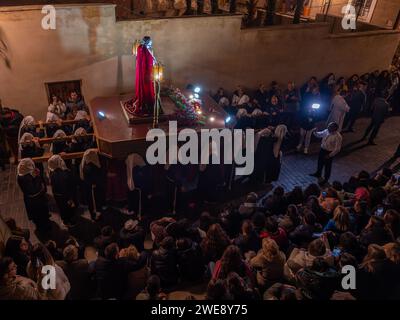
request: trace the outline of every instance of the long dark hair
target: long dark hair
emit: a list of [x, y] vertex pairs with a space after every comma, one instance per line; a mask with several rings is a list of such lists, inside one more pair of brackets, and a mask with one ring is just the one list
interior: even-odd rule
[[46, 265], [49, 265], [54, 266], [55, 264], [54, 260], [52, 256], [48, 250], [43, 244], [39, 243], [35, 244], [33, 248], [31, 253], [30, 268], [30, 277], [35, 281], [37, 281], [38, 276], [41, 272], [41, 268]]
[[221, 270], [219, 276], [219, 278], [225, 279], [228, 275], [229, 273], [234, 272], [238, 273], [238, 274], [243, 276], [243, 263], [240, 249], [236, 246], [235, 245], [231, 245], [226, 248], [226, 249], [221, 259]]
[[386, 255], [384, 249], [380, 246], [376, 244], [370, 244], [368, 247], [368, 252], [363, 261], [361, 265], [361, 267], [366, 269], [369, 272], [374, 272], [376, 267], [376, 263], [382, 261], [386, 259]]
[[210, 254], [219, 256], [230, 242], [229, 238], [225, 232], [219, 224], [214, 224], [209, 227], [206, 237], [201, 244], [202, 249], [206, 255]]
[[399, 237], [400, 233], [400, 214], [395, 210], [391, 209], [387, 211], [384, 216], [384, 220], [387, 227], [392, 232], [394, 239], [397, 239]]
[[287, 215], [293, 223], [294, 226], [296, 226], [300, 224], [301, 220], [299, 214], [298, 209], [296, 205], [290, 204], [287, 209]]

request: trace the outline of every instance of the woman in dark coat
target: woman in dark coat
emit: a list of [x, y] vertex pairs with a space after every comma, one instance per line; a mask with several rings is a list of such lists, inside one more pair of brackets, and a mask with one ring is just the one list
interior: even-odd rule
[[49, 230], [50, 226], [48, 205], [47, 202], [46, 188], [43, 179], [31, 158], [24, 158], [19, 164], [17, 170], [18, 174], [17, 181], [24, 195], [24, 201], [26, 210], [29, 220], [32, 220], [35, 224], [39, 232], [44, 232]]
[[256, 252], [260, 249], [261, 245], [261, 241], [257, 234], [253, 228], [253, 226], [250, 220], [244, 220], [241, 228], [241, 232], [238, 237], [235, 238], [233, 242], [236, 246], [238, 246], [242, 253], [243, 254], [247, 253], [248, 251], [252, 251]]
[[360, 242], [365, 248], [372, 244], [384, 245], [385, 244], [394, 241], [392, 233], [388, 230], [383, 219], [379, 217], [375, 216], [371, 216], [369, 221], [367, 225], [360, 235]]
[[74, 223], [74, 219], [76, 207], [75, 199], [76, 193], [76, 189], [73, 180], [71, 172], [67, 167], [63, 159], [58, 155], [53, 155], [48, 161], [48, 165], [50, 178], [52, 189], [53, 194], [59, 210], [61, 217], [63, 221], [66, 225], [70, 225]]
[[97, 220], [99, 218], [102, 205], [102, 201], [104, 198], [104, 189], [103, 187], [104, 183], [102, 178], [103, 175], [97, 149], [89, 149], [85, 151], [82, 161], [80, 165], [80, 177], [83, 182], [85, 199], [89, 206], [90, 213], [93, 220]]
[[267, 163], [267, 168], [269, 169], [267, 172], [266, 181], [277, 181], [280, 175], [282, 155], [281, 149], [282, 143], [284, 138], [287, 133], [287, 127], [284, 125], [278, 125], [274, 131], [274, 136], [276, 140], [273, 146], [272, 154], [270, 154]]
[[151, 273], [156, 275], [160, 277], [162, 287], [164, 288], [173, 286], [178, 282], [178, 278], [177, 257], [175, 247], [175, 242], [173, 238], [168, 236], [161, 241], [159, 249], [153, 251], [151, 258], [150, 265], [151, 269]]
[[41, 122], [39, 120], [39, 126], [38, 128], [35, 120], [34, 117], [30, 116], [25, 116], [27, 117], [24, 117], [20, 124], [19, 132], [18, 137], [20, 139], [24, 133], [29, 133], [33, 135], [34, 137], [43, 138], [45, 135], [45, 130]]
[[269, 174], [268, 160], [269, 160], [273, 151], [273, 146], [276, 141], [276, 137], [273, 137], [272, 131], [268, 128], [264, 128], [266, 129], [261, 130], [256, 134], [255, 141], [255, 154], [254, 159], [255, 163], [254, 166], [254, 170], [251, 176], [252, 181], [257, 182], [264, 182], [266, 178]]
[[80, 127], [79, 128], [75, 130], [74, 135], [75, 137], [73, 138], [71, 143], [66, 151], [68, 153], [83, 152], [87, 150], [87, 149], [94, 148], [96, 144], [95, 143], [92, 136], [87, 136], [87, 132], [84, 128]]
[[30, 158], [43, 156], [44, 150], [39, 144], [38, 139], [31, 134], [29, 133], [24, 133], [21, 138], [19, 142], [20, 144], [20, 157], [21, 159], [26, 158]]
[[62, 130], [60, 129], [56, 131], [55, 132], [53, 136], [54, 139], [61, 139], [59, 140], [54, 140], [51, 147], [51, 150], [53, 154], [58, 154], [63, 152], [67, 152], [68, 150], [67, 142], [61, 138], [65, 138], [67, 136], [65, 132]]
[[196, 281], [201, 280], [205, 271], [205, 266], [203, 262], [202, 252], [198, 244], [189, 238], [182, 238], [177, 241], [177, 262], [181, 280], [186, 281]]
[[30, 256], [31, 244], [24, 239], [23, 237], [14, 235], [7, 240], [4, 255], [12, 258], [17, 265], [17, 274], [21, 276], [27, 277], [26, 268], [30, 260]]
[[396, 266], [391, 260], [387, 258], [383, 247], [376, 244], [371, 244], [368, 248], [368, 252], [363, 261], [357, 274], [357, 280], [356, 297], [357, 299], [378, 300], [388, 299], [393, 294], [396, 283], [393, 279], [396, 279]]
[[219, 164], [213, 164], [212, 161], [213, 157], [218, 157], [220, 154], [215, 143], [214, 142], [209, 145], [209, 157], [208, 164], [199, 164], [199, 176], [197, 188], [198, 194], [201, 200], [213, 202], [217, 200], [218, 196], [217, 194], [218, 190], [218, 185], [223, 184], [223, 173]]
[[[22, 136], [19, 142], [20, 144], [20, 152], [19, 159], [28, 158], [40, 157], [44, 155], [44, 150], [40, 145], [37, 137], [34, 137], [31, 133], [26, 132]], [[43, 165], [42, 163], [38, 163], [36, 167], [40, 170], [40, 173], [43, 179], [44, 176], [43, 174], [44, 172]]]
[[152, 171], [149, 165], [148, 167], [142, 156], [136, 153], [133, 153], [128, 156], [125, 162], [126, 166], [126, 170], [128, 190], [128, 210], [130, 214], [141, 214], [143, 207], [147, 207], [153, 191], [152, 178]]

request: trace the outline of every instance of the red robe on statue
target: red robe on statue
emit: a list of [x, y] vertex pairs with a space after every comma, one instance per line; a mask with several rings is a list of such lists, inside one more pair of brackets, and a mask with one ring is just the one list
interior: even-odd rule
[[145, 45], [142, 44], [137, 47], [136, 64], [135, 94], [135, 103], [134, 114], [140, 116], [148, 115], [152, 115], [155, 101], [154, 83], [152, 78], [153, 70], [153, 63], [154, 59], [150, 51]]

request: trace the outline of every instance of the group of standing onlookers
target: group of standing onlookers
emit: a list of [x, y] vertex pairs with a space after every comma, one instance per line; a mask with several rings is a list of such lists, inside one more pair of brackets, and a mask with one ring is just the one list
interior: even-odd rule
[[[327, 123], [336, 122], [339, 126], [339, 132], [343, 130], [353, 131], [355, 122], [360, 114], [371, 115], [385, 101], [387, 110], [392, 109], [397, 113], [400, 109], [400, 88], [399, 83], [400, 75], [396, 67], [391, 70], [377, 71], [359, 76], [355, 74], [347, 79], [343, 77], [337, 78], [332, 72], [319, 81], [316, 77], [312, 77], [298, 89], [291, 80], [283, 91], [276, 81], [272, 81], [268, 88], [262, 83], [252, 95], [247, 93], [242, 86], [238, 86], [229, 99], [223, 88], [219, 88], [213, 99], [237, 119], [236, 127], [251, 127], [259, 129], [272, 125], [285, 124], [291, 132], [293, 128], [300, 127], [300, 137], [299, 150], [303, 143], [307, 154], [312, 129], [315, 130], [317, 122], [327, 119]], [[374, 123], [382, 121], [377, 114]], [[385, 115], [380, 109], [379, 113]], [[370, 141], [373, 141], [374, 133]]]

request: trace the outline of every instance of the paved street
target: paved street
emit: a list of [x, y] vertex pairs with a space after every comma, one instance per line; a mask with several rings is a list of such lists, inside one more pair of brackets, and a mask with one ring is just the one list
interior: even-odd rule
[[[359, 141], [369, 123], [369, 119], [360, 119], [357, 121], [354, 133], [343, 133], [343, 149], [334, 161], [332, 172], [331, 181], [336, 180], [343, 182], [347, 180], [352, 175], [362, 170], [372, 172], [376, 170], [392, 156], [400, 142], [400, 117], [391, 117], [383, 125], [376, 140], [377, 146], [371, 146], [367, 145], [367, 141]], [[282, 185], [287, 191], [297, 185], [305, 185], [316, 181], [316, 179], [307, 175], [316, 171], [318, 153], [319, 151], [319, 141], [317, 140], [311, 145], [311, 151], [309, 155], [300, 154], [292, 152], [283, 157], [283, 161], [280, 179], [276, 184]]]
[[[352, 175], [362, 170], [366, 170], [372, 172], [379, 168], [387, 160], [391, 157], [400, 141], [400, 117], [394, 117], [387, 120], [381, 129], [381, 132], [376, 140], [377, 146], [367, 146], [365, 142], [357, 142], [363, 134], [364, 130], [368, 123], [368, 119], [362, 119], [358, 120], [355, 133], [344, 133], [344, 146], [342, 151], [337, 157], [334, 162], [332, 176], [332, 180], [346, 181]], [[274, 185], [282, 185], [287, 191], [298, 185], [304, 186], [317, 180], [307, 174], [316, 171], [316, 164], [319, 147], [319, 141], [314, 141], [311, 147], [311, 151], [309, 155], [305, 155], [292, 152], [288, 152], [283, 158], [282, 170], [280, 180]], [[33, 229], [33, 225], [27, 219], [24, 208], [22, 195], [19, 188], [16, 183], [16, 167], [12, 166], [4, 172], [0, 172], [0, 212], [3, 218], [14, 217], [21, 227]], [[58, 214], [53, 214], [53, 221], [60, 222]]]

